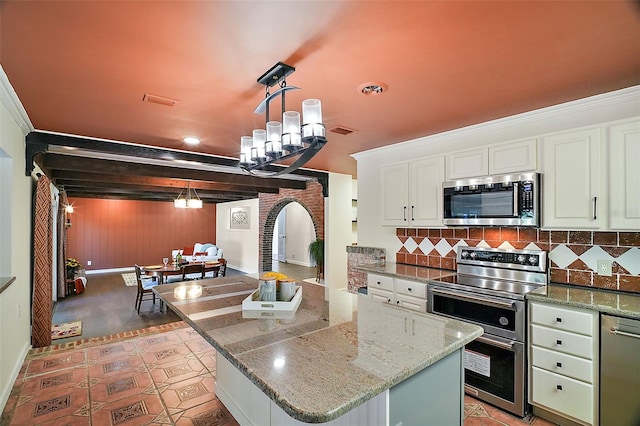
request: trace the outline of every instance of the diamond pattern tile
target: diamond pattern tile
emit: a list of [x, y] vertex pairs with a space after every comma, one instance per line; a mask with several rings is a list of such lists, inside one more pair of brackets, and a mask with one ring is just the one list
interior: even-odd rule
[[616, 262], [626, 269], [630, 274], [635, 275], [640, 275], [640, 248], [633, 247], [617, 258]]
[[577, 255], [564, 244], [561, 244], [556, 247], [549, 253], [549, 257], [559, 268], [564, 269], [573, 262], [578, 259], [578, 255]]
[[591, 270], [597, 271], [597, 261], [601, 259], [602, 260], [614, 260], [614, 258], [605, 251], [599, 246], [593, 246], [584, 253], [577, 257], [584, 262]]

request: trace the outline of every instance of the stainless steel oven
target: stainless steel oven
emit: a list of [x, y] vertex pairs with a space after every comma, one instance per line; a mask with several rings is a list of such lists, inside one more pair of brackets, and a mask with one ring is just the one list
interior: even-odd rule
[[467, 321], [482, 326], [485, 332], [482, 336], [465, 346], [464, 358], [465, 372], [465, 392], [522, 417], [529, 412], [525, 394], [527, 381], [526, 366], [526, 320], [525, 293], [546, 284], [546, 251], [504, 250], [487, 248], [459, 247], [457, 257], [458, 267], [456, 275], [430, 282], [428, 286], [428, 312]]

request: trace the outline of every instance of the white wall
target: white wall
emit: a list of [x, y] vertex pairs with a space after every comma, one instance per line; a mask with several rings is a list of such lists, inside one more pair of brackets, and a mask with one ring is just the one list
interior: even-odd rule
[[[227, 261], [229, 267], [251, 274], [258, 272], [259, 256], [259, 204], [258, 199], [217, 204], [216, 215], [216, 245], [223, 249], [224, 257]], [[236, 207], [248, 207], [250, 211], [249, 229], [230, 229], [230, 215], [231, 209]]]
[[401, 245], [395, 234], [395, 227], [381, 227], [379, 213], [381, 209], [380, 190], [381, 181], [380, 166], [384, 164], [411, 160], [432, 155], [445, 154], [454, 151], [530, 137], [540, 136], [548, 133], [628, 118], [640, 115], [640, 86], [636, 86], [579, 100], [455, 130], [359, 153], [352, 155], [357, 159], [358, 187], [358, 245], [386, 248], [387, 260], [392, 262]]
[[3, 259], [0, 263], [0, 277], [14, 276], [16, 281], [0, 294], [0, 409], [5, 405], [14, 382], [30, 345], [30, 305], [31, 231], [31, 206], [32, 179], [25, 175], [25, 135], [33, 128], [4, 72], [0, 67], [0, 139], [0, 198], [2, 206], [0, 230], [0, 255]]
[[[287, 236], [285, 248], [286, 262], [307, 267], [313, 266], [309, 255], [308, 248], [310, 243], [315, 240], [315, 230], [310, 216], [308, 212], [303, 206], [296, 202], [292, 202], [285, 206], [286, 212], [286, 224], [285, 235]], [[274, 236], [276, 235], [274, 229]]]

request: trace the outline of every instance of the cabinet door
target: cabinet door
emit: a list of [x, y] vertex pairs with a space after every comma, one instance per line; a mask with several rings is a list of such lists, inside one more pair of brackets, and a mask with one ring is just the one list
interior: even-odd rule
[[408, 163], [397, 164], [384, 166], [381, 167], [381, 184], [382, 190], [381, 199], [382, 225], [401, 226], [408, 226]]
[[442, 184], [444, 180], [444, 156], [439, 156], [420, 160], [409, 163], [409, 203], [408, 214], [410, 226], [443, 226], [442, 220], [443, 208], [442, 210], [443, 194]]
[[488, 175], [488, 149], [486, 148], [481, 149], [458, 152], [446, 156], [447, 168], [447, 180], [452, 180], [471, 177], [484, 176]]
[[537, 169], [536, 142], [536, 138], [522, 141], [515, 141], [504, 144], [490, 146], [488, 150], [489, 174], [504, 174], [516, 172], [534, 171]]
[[640, 157], [640, 122], [636, 122], [617, 125], [610, 127], [610, 153], [609, 164], [610, 178], [609, 182], [610, 202], [610, 230], [640, 230], [640, 167], [638, 161]]
[[548, 136], [543, 138], [542, 145], [544, 170], [543, 171], [543, 213], [542, 220], [544, 228], [554, 228], [573, 229], [577, 228], [590, 229], [599, 229], [602, 225], [602, 216], [606, 209], [604, 201], [600, 195], [601, 169], [600, 162], [601, 128], [593, 128]]

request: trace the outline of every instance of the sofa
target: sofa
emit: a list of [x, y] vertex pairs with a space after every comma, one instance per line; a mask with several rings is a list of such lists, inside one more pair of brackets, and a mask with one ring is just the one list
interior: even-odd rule
[[203, 244], [199, 243], [195, 243], [193, 247], [185, 247], [181, 249], [172, 250], [172, 259], [175, 259], [178, 253], [182, 254], [183, 260], [188, 261], [200, 260], [209, 261], [217, 260], [223, 257], [223, 249], [218, 247], [214, 244], [210, 243]]

